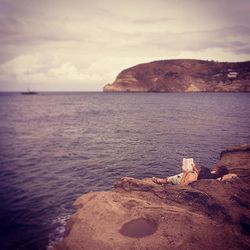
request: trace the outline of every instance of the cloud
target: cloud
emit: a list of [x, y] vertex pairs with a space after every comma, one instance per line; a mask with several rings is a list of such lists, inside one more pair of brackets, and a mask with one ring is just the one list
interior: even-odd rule
[[[53, 56], [49, 53], [36, 53], [30, 54], [22, 55], [1, 65], [0, 68], [0, 82], [6, 82], [9, 84], [14, 82], [18, 83], [16, 86], [18, 90], [26, 89], [27, 87], [38, 90], [46, 90], [46, 86], [51, 90], [55, 90], [59, 91], [64, 89], [69, 90], [95, 90], [94, 86], [98, 85], [98, 89], [102, 89], [103, 85], [113, 80], [117, 72], [119, 72], [122, 68], [119, 64], [119, 59], [114, 60], [110, 59], [100, 59], [88, 64], [84, 67], [82, 63], [75, 63], [71, 61], [67, 61], [59, 54]], [[127, 66], [131, 65], [131, 61], [124, 64]], [[116, 63], [117, 67], [112, 66]], [[52, 82], [54, 86], [50, 86]]]
[[157, 23], [168, 22], [174, 20], [173, 18], [163, 17], [161, 18], [150, 18], [136, 19], [132, 22], [136, 23], [143, 24]]
[[[101, 90], [103, 85], [114, 80], [117, 74], [123, 69], [139, 63], [148, 62], [153, 60], [184, 57], [230, 61], [244, 60], [249, 59], [250, 23], [249, 11], [250, 2], [244, 0], [234, 1], [230, 0], [206, 1], [194, 0], [186, 1], [158, 0], [154, 1], [146, 0], [142, 1], [92, 0], [74, 0], [70, 1], [62, 0], [46, 0], [42, 1], [20, 0], [0, 0], [0, 74], [0, 89], [15, 88], [25, 88], [25, 82], [28, 78], [41, 89], [52, 90], [56, 89], [69, 90], [75, 89], [84, 90]], [[8, 82], [8, 86], [3, 83]]]
[[[50, 79], [56, 79], [60, 81], [67, 81], [69, 80], [74, 81], [78, 81], [78, 80], [82, 81], [86, 80], [91, 81], [91, 76], [87, 74], [82, 73], [76, 65], [71, 62], [63, 61], [58, 57], [44, 54], [40, 53], [36, 53], [34, 54], [22, 55], [6, 63], [1, 65], [0, 69], [1, 75], [9, 76], [9, 79], [14, 78], [12, 79], [17, 79], [21, 81], [27, 81], [27, 78], [36, 78], [37, 81], [39, 81], [46, 76]], [[97, 80], [94, 77], [93, 80]], [[35, 77], [40, 76], [37, 78]]]

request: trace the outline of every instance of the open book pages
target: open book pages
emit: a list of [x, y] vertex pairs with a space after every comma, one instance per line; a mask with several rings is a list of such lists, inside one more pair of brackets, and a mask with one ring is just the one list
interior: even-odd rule
[[192, 158], [183, 158], [182, 163], [182, 167], [183, 171], [193, 171], [194, 159]]

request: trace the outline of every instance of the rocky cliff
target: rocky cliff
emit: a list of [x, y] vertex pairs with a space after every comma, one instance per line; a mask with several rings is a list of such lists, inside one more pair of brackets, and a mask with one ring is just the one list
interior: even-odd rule
[[104, 92], [250, 92], [250, 61], [242, 62], [220, 62], [199, 60], [183, 59], [184, 60], [165, 60], [152, 62], [138, 65], [122, 71], [113, 83], [105, 85], [103, 89]]
[[140, 180], [126, 177], [116, 181], [115, 190], [102, 192], [91, 192], [80, 197], [75, 203], [77, 211], [71, 218], [67, 226], [67, 232], [63, 241], [57, 245], [56, 249], [76, 250], [81, 249], [153, 249], [198, 249], [218, 250], [229, 249], [250, 249], [250, 243], [250, 173], [250, 144], [240, 147], [228, 149], [221, 153], [221, 158], [217, 165], [226, 165], [230, 171], [239, 175], [239, 179], [227, 181], [209, 180], [199, 180], [188, 186], [175, 186], [169, 185], [161, 186], [154, 183], [149, 179]]

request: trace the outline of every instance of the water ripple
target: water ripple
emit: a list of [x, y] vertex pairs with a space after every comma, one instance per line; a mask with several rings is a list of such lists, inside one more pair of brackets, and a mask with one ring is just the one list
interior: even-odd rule
[[177, 173], [180, 169], [180, 165], [182, 157], [194, 157], [197, 163], [210, 167], [218, 160], [219, 152], [226, 146], [250, 142], [250, 95], [246, 93], [226, 93], [163, 94], [159, 95], [152, 93], [138, 94], [84, 93], [82, 94], [40, 94], [36, 96], [24, 96], [17, 94], [0, 94], [0, 198], [1, 202], [0, 213], [1, 224], [0, 228], [2, 233], [0, 241], [2, 249], [44, 249], [52, 244], [61, 237], [64, 230], [64, 226], [69, 216], [74, 210], [72, 203], [77, 197], [86, 192], [111, 189], [115, 179], [125, 176], [131, 176], [139, 178], [154, 176], [165, 176]]

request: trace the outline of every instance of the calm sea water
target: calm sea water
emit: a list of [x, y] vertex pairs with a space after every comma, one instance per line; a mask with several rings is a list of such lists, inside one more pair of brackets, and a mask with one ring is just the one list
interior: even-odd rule
[[155, 176], [165, 176], [179, 172], [182, 157], [193, 157], [197, 163], [210, 167], [218, 160], [220, 151], [229, 146], [250, 142], [250, 94], [244, 93], [210, 93], [164, 94], [151, 93], [139, 94], [125, 93], [121, 94], [103, 93], [45, 93], [32, 96], [2, 93], [0, 99], [0, 222], [0, 249], [47, 249], [62, 236], [66, 220], [74, 210], [72, 204], [74, 200], [82, 194], [90, 191], [111, 189], [115, 179], [125, 176], [131, 176], [139, 178]]

